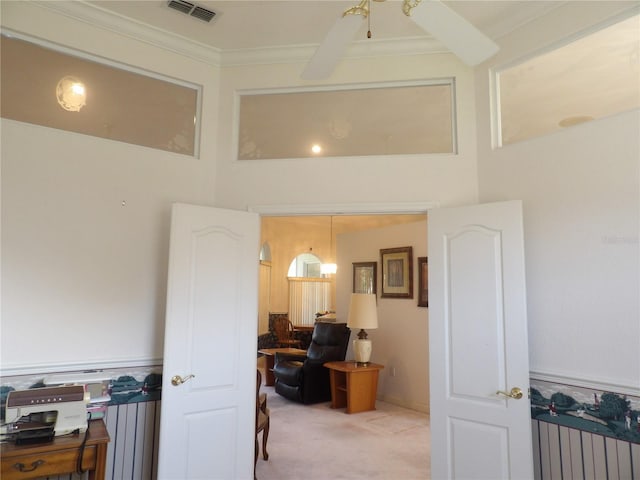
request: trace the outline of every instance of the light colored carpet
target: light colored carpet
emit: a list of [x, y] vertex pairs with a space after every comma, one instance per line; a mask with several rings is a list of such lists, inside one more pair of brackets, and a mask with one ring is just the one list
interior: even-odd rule
[[261, 450], [256, 470], [257, 480], [335, 480], [350, 479], [407, 480], [428, 479], [430, 470], [430, 432], [428, 415], [380, 401], [376, 404], [377, 410], [348, 415], [343, 409], [330, 409], [330, 402], [305, 406], [288, 400], [275, 393], [274, 389], [263, 385], [261, 391], [266, 392], [271, 416], [271, 425], [267, 448], [270, 456], [268, 461], [263, 460]]

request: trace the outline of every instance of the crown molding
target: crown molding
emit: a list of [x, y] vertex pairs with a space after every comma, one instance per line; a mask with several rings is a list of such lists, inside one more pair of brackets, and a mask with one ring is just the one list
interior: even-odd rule
[[[442, 45], [432, 38], [428, 37], [410, 37], [412, 38], [366, 40], [353, 42], [346, 52], [343, 58], [365, 58], [391, 56], [400, 56], [442, 53], [449, 53]], [[237, 66], [255, 64], [292, 63], [307, 62], [313, 55], [319, 45], [296, 45], [298, 46], [274, 47], [266, 47], [250, 49], [226, 50], [222, 51], [222, 66]]]
[[217, 48], [200, 43], [149, 25], [106, 10], [95, 5], [89, 4], [83, 1], [65, 2], [54, 2], [38, 0], [31, 3], [39, 7], [120, 35], [128, 37], [181, 55], [199, 61], [216, 66], [221, 65], [221, 51]]
[[[319, 45], [304, 45], [225, 50], [201, 43], [173, 33], [129, 18], [88, 3], [83, 0], [71, 2], [52, 2], [44, 0], [33, 0], [31, 4], [55, 13], [124, 36], [215, 66], [236, 66], [257, 64], [297, 63], [309, 61]], [[381, 39], [354, 41], [345, 54], [345, 58], [362, 58], [388, 56], [400, 56], [448, 52], [435, 39], [426, 36], [397, 39]]]

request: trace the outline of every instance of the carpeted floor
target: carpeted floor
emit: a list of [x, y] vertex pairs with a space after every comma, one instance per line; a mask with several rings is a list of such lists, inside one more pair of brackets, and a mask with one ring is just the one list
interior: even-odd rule
[[261, 450], [256, 470], [257, 480], [340, 480], [344, 479], [407, 480], [428, 479], [430, 471], [430, 440], [429, 415], [378, 401], [376, 410], [349, 415], [342, 410], [330, 409], [330, 403], [303, 405], [291, 402], [275, 393], [273, 387], [263, 386], [261, 391], [267, 393], [271, 419], [271, 425], [267, 448], [270, 456], [268, 461], [263, 460]]

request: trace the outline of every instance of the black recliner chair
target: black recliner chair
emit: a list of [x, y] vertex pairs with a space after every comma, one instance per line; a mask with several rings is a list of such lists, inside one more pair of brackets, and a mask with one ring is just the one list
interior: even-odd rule
[[275, 392], [291, 400], [307, 404], [329, 401], [331, 397], [329, 369], [322, 365], [330, 361], [344, 361], [347, 349], [351, 330], [343, 323], [319, 323], [315, 324], [310, 345], [305, 356], [276, 353], [273, 372], [275, 379]]

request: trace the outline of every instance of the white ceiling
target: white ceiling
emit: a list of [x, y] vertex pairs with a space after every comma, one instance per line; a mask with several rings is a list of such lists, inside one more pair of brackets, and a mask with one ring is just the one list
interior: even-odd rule
[[[242, 0], [226, 1], [208, 0], [190, 1], [217, 13], [210, 24], [167, 7], [167, 0], [139, 0], [131, 1], [109, 0], [97, 0], [87, 2], [118, 14], [224, 51], [229, 50], [320, 44], [329, 29], [345, 10], [358, 4], [359, 0], [312, 0], [258, 1]], [[495, 40], [525, 23], [565, 3], [561, 1], [495, 1], [491, 0], [457, 1], [443, 2]], [[402, 2], [398, 0], [372, 1], [370, 15], [372, 39], [430, 37], [402, 13]], [[356, 38], [366, 42], [366, 24]]]

